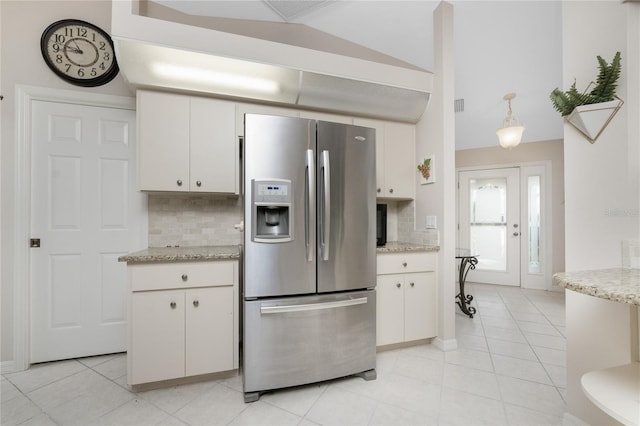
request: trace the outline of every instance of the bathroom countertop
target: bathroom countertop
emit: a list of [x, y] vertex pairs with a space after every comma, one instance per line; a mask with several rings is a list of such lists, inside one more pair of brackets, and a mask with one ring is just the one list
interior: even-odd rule
[[395, 241], [392, 241], [381, 247], [377, 247], [377, 254], [388, 253], [415, 252], [438, 252], [440, 248], [439, 246], [431, 245], [418, 244]]
[[240, 245], [222, 245], [220, 246], [206, 246], [184, 247], [166, 247], [150, 248], [120, 256], [117, 260], [121, 262], [134, 263], [163, 262], [198, 261], [217, 260], [240, 259]]
[[568, 272], [558, 273], [554, 275], [554, 280], [559, 286], [584, 294], [608, 300], [640, 306], [640, 269], [620, 268], [612, 268], [607, 269], [573, 272]]

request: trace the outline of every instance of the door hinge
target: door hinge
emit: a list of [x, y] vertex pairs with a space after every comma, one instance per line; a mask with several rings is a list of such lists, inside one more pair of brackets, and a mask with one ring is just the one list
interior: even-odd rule
[[30, 248], [39, 248], [40, 246], [40, 239], [38, 238], [31, 238], [30, 241]]

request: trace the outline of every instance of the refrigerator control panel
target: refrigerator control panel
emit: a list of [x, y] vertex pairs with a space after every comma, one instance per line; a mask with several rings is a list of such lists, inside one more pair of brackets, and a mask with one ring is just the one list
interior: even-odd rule
[[255, 180], [255, 186], [254, 201], [258, 203], [272, 202], [273, 203], [290, 203], [291, 186], [291, 182], [284, 180], [263, 181]]

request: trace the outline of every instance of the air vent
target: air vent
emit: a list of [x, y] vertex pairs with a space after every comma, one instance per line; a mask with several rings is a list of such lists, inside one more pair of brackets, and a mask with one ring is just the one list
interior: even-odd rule
[[460, 99], [458, 99], [454, 100], [454, 112], [458, 113], [459, 112], [463, 112], [464, 110], [464, 99], [462, 98]]

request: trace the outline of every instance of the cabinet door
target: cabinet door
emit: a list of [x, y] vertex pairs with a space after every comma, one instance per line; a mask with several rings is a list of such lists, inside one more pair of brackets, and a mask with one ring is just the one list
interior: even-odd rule
[[235, 134], [235, 103], [211, 99], [192, 97], [191, 102], [190, 131], [190, 192], [238, 193], [239, 167], [238, 145]]
[[417, 164], [415, 160], [415, 126], [410, 124], [386, 122], [385, 126], [384, 149], [384, 197], [389, 198], [411, 199], [415, 198], [415, 182], [417, 178]]
[[401, 275], [378, 276], [376, 291], [377, 289], [376, 340], [376, 346], [392, 344], [404, 341], [404, 301], [403, 290], [404, 282]]
[[404, 337], [405, 341], [409, 341], [433, 337], [437, 335], [436, 327], [437, 323], [436, 310], [436, 285], [434, 272], [424, 272], [424, 273], [405, 274], [405, 290], [404, 295], [405, 317]]
[[184, 291], [161, 291], [159, 292], [145, 292], [133, 293], [131, 297], [130, 324], [130, 346], [128, 353], [130, 366], [129, 371], [128, 384], [135, 384], [176, 378], [185, 376], [185, 354], [184, 350], [185, 326]]
[[354, 118], [354, 124], [360, 126], [372, 128], [376, 129], [376, 189], [377, 197], [382, 197], [384, 193], [384, 146], [385, 134], [384, 123], [383, 121], [358, 118]]
[[189, 164], [190, 112], [189, 97], [181, 95], [144, 91], [138, 91], [137, 95], [138, 145], [137, 155], [138, 167], [138, 189], [152, 191], [189, 191]]
[[220, 287], [186, 291], [186, 337], [185, 341], [186, 353], [186, 376], [204, 374], [214, 372], [232, 370], [234, 366], [234, 338], [233, 333], [234, 329], [233, 320], [234, 315], [233, 286]]

